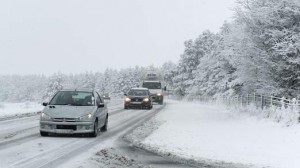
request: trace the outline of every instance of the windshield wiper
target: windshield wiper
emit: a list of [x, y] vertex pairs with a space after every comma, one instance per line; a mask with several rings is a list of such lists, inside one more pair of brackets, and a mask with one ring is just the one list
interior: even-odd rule
[[69, 105], [67, 104], [48, 104], [51, 105]]
[[85, 106], [81, 104], [71, 103], [67, 103], [69, 104], [49, 104], [52, 105], [63, 105], [76, 106]]
[[76, 106], [84, 106], [81, 104], [72, 103], [72, 104], [69, 105]]

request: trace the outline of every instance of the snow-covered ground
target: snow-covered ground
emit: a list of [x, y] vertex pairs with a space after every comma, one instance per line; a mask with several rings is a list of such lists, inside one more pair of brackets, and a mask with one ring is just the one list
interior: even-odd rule
[[14, 116], [19, 116], [24, 115], [30, 113], [35, 113], [40, 112], [43, 108], [43, 107], [41, 103], [33, 102], [24, 102], [20, 103], [0, 103], [0, 118], [2, 118]]
[[201, 103], [183, 102], [168, 100], [167, 105], [157, 116], [125, 137], [134, 144], [160, 154], [178, 159], [197, 162], [201, 165], [210, 165], [222, 167], [264, 167], [287, 168], [300, 168], [300, 126], [296, 125], [288, 127], [266, 119], [259, 119], [256, 117], [245, 114], [232, 112], [221, 106], [206, 105]]

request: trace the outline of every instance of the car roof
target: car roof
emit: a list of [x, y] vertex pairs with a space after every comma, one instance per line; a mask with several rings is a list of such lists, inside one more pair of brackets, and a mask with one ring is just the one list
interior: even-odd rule
[[129, 90], [150, 90], [148, 88], [144, 88], [141, 87], [137, 88], [132, 88]]
[[84, 89], [63, 89], [59, 91], [77, 91], [90, 92], [94, 92], [94, 90], [92, 89], [86, 89], [82, 88]]
[[161, 83], [161, 81], [157, 81], [156, 79], [156, 81], [146, 80], [144, 81], [143, 82], [143, 83], [147, 82], [151, 83], [149, 82], [154, 83]]

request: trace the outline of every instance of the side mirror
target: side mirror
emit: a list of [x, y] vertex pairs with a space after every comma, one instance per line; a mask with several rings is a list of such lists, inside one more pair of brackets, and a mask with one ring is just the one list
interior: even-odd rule
[[43, 102], [42, 104], [43, 106], [47, 106], [49, 104], [47, 102]]
[[98, 108], [103, 108], [105, 106], [104, 103], [100, 103], [98, 106]]
[[125, 94], [124, 92], [124, 96], [127, 96], [126, 92]]
[[165, 92], [167, 89], [167, 87], [165, 85], [163, 89]]

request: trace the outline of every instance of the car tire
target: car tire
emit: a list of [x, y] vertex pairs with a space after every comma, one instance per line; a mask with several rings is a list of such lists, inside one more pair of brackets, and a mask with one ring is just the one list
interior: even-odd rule
[[48, 134], [49, 133], [45, 132], [40, 131], [40, 135], [43, 136], [48, 136]]
[[97, 137], [98, 133], [98, 121], [95, 121], [94, 123], [94, 127], [93, 132], [89, 134], [91, 138], [92, 137]]
[[124, 106], [124, 109], [129, 109], [129, 107], [128, 106]]
[[101, 132], [106, 132], [107, 131], [108, 121], [108, 115], [106, 118], [105, 125], [101, 127]]

